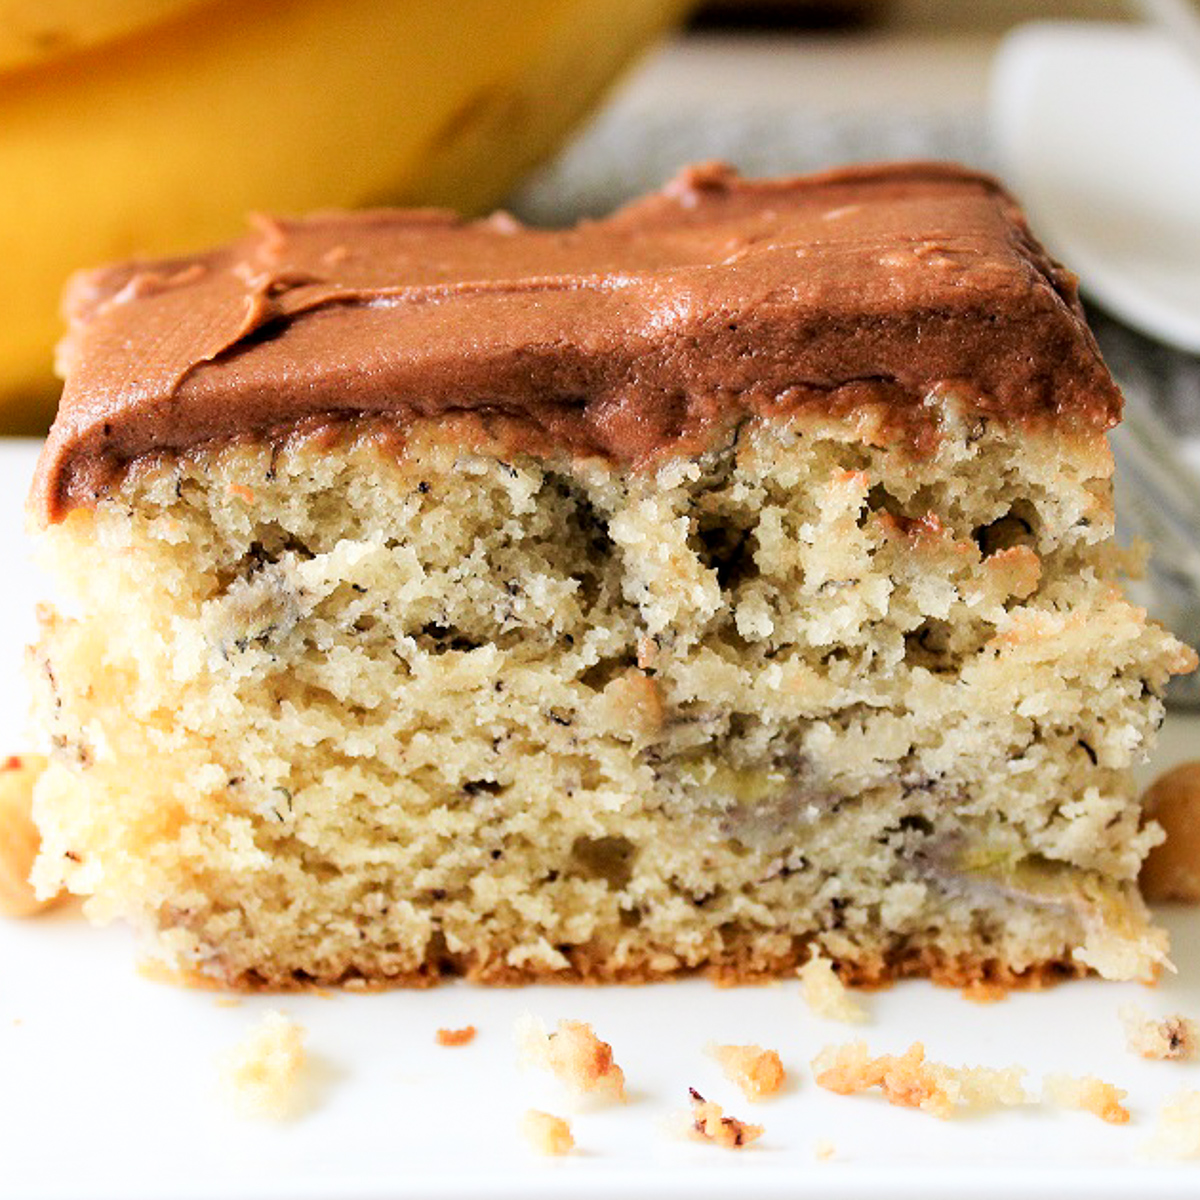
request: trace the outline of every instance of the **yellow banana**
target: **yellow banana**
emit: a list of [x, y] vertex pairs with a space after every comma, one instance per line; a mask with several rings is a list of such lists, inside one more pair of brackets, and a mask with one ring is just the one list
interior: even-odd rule
[[91, 53], [63, 58], [45, 69], [0, 78], [0, 262], [0, 397], [9, 429], [41, 411], [30, 397], [48, 392], [51, 347], [58, 333], [57, 296], [70, 270], [113, 258], [177, 252], [236, 234], [250, 209], [280, 212], [371, 203], [438, 203], [476, 212], [497, 202], [525, 169], [554, 145], [629, 57], [687, 7], [684, 0], [240, 0], [212, 4]]
[[196, 6], [201, 0], [0, 0], [0, 73], [38, 64], [124, 36]]

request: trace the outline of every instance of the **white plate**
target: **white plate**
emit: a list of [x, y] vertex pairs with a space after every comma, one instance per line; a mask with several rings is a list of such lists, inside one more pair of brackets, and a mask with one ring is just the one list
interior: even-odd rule
[[[908, 983], [865, 998], [873, 1020], [861, 1028], [820, 1021], [807, 1011], [795, 982], [722, 991], [702, 981], [632, 988], [541, 987], [492, 990], [453, 984], [424, 992], [253, 997], [228, 1008], [214, 995], [152, 982], [135, 972], [132, 941], [122, 929], [94, 930], [70, 912], [32, 921], [0, 923], [0, 1196], [141, 1200], [205, 1197], [354, 1200], [406, 1197], [644, 1197], [707, 1200], [803, 1195], [924, 1200], [1050, 1195], [1061, 1197], [1194, 1197], [1200, 1187], [1200, 1164], [1145, 1165], [1136, 1158], [1157, 1107], [1173, 1090], [1200, 1087], [1200, 1065], [1147, 1063], [1125, 1052], [1116, 1009], [1131, 1000], [1157, 1014], [1200, 1011], [1200, 913], [1168, 914], [1181, 972], [1155, 988], [1085, 982], [984, 1007], [923, 983]], [[940, 1061], [1028, 1066], [1034, 1087], [1043, 1070], [1094, 1073], [1129, 1089], [1133, 1123], [1114, 1128], [1089, 1115], [1032, 1109], [946, 1122], [871, 1097], [841, 1098], [815, 1087], [806, 1064], [823, 1044], [862, 1035], [878, 1051], [900, 1051], [919, 1038]], [[629, 1081], [630, 1101], [623, 1107], [581, 1111], [572, 1118], [580, 1153], [563, 1160], [541, 1160], [524, 1148], [515, 1127], [529, 1105], [567, 1114], [571, 1108], [551, 1079], [518, 1072], [511, 1027], [523, 1011], [588, 1020], [611, 1043]], [[309, 1114], [285, 1126], [247, 1120], [230, 1113], [217, 1088], [216, 1057], [237, 1042], [265, 1009], [278, 1006], [305, 1024], [320, 1076], [319, 1100]], [[18, 749], [24, 689], [17, 683], [18, 660], [42, 586], [30, 567], [18, 515], [37, 446], [0, 442], [0, 555], [10, 582], [0, 594], [0, 727], [6, 731], [0, 750]], [[748, 1106], [702, 1051], [709, 1041], [760, 1043], [778, 1049], [797, 1082], [778, 1101]], [[673, 1139], [662, 1127], [669, 1114], [685, 1109], [688, 1084], [768, 1130], [760, 1146], [737, 1154]], [[1168, 759], [1195, 750], [1200, 723], [1168, 722]], [[434, 1030], [470, 1023], [480, 1031], [474, 1044], [452, 1049], [434, 1046]], [[838, 1148], [834, 1161], [817, 1162], [813, 1145], [825, 1137]]]
[[997, 57], [992, 76], [991, 117], [1000, 158], [1040, 237], [1079, 274], [1084, 290], [1140, 331], [1192, 353], [1200, 353], [1200, 66], [1158, 29], [1068, 23], [1027, 25], [1008, 36]]

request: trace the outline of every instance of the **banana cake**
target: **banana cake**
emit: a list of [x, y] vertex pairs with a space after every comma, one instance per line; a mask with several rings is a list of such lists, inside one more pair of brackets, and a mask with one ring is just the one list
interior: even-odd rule
[[1041, 981], [1058, 975], [1152, 976], [1168, 950], [1137, 892], [1138, 865], [1162, 835], [1144, 816], [1130, 774], [1163, 717], [1163, 685], [1196, 657], [1121, 595], [1106, 440], [1121, 400], [1085, 324], [1072, 277], [1046, 256], [1000, 184], [954, 165], [914, 163], [755, 182], [708, 163], [609, 217], [560, 230], [531, 230], [504, 214], [471, 223], [439, 211], [378, 211], [257, 220], [245, 238], [206, 254], [84, 272], [68, 289], [63, 398], [31, 491], [31, 515], [60, 591], [30, 655], [37, 718], [53, 757], [37, 787], [38, 889], [81, 893], [91, 918], [128, 920], [169, 967], [236, 987], [427, 982], [450, 973], [485, 982], [646, 980], [697, 967], [735, 981], [791, 970], [819, 952], [851, 983], [922, 973], [952, 983]]

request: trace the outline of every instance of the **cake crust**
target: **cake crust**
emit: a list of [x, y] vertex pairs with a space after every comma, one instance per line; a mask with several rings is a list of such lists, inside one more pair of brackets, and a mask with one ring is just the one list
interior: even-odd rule
[[[568, 965], [554, 970], [531, 963], [516, 968], [501, 955], [487, 957], [479, 955], [430, 957], [420, 968], [395, 974], [365, 976], [355, 969], [319, 976], [300, 972], [268, 977], [255, 970], [223, 973], [219, 964], [207, 963], [204, 971], [185, 969], [156, 972], [156, 977], [199, 989], [223, 988], [248, 994], [300, 992], [331, 987], [370, 991], [398, 988], [431, 988], [453, 979], [491, 986], [516, 987], [534, 984], [563, 984], [585, 986], [642, 985], [694, 977], [705, 978], [720, 987], [765, 984], [792, 976], [810, 957], [810, 941], [801, 938], [785, 950], [764, 953], [752, 938], [743, 938], [725, 954], [695, 969], [666, 964], [662, 954], [646, 953], [642, 958], [614, 965], [605, 947], [584, 945], [564, 950]], [[832, 960], [839, 979], [848, 986], [869, 991], [883, 989], [906, 979], [926, 979], [939, 986], [955, 989], [984, 985], [1006, 991], [1035, 991], [1089, 975], [1089, 968], [1070, 958], [1039, 962], [1019, 971], [997, 958], [948, 954], [926, 945], [861, 958], [844, 957]]]
[[389, 413], [397, 424], [469, 410], [505, 422], [517, 450], [598, 455], [623, 463], [651, 461], [665, 451], [686, 452], [743, 414], [877, 411], [876, 438], [904, 438], [920, 451], [938, 431], [924, 399], [948, 385], [984, 416], [1096, 433], [1117, 422], [1121, 401], [1083, 319], [1073, 277], [1039, 248], [1012, 198], [990, 177], [948, 164], [916, 163], [858, 167], [776, 181], [745, 181], [719, 163], [686, 169], [666, 188], [605, 218], [560, 231], [529, 230], [504, 214], [470, 224], [437, 210], [325, 214], [302, 220], [258, 219], [251, 235], [211, 253], [161, 262], [127, 264], [80, 274], [67, 294], [70, 331], [59, 352], [67, 387], [35, 481], [31, 504], [39, 521], [52, 523], [110, 493], [132, 459], [241, 435], [269, 436], [303, 419]]

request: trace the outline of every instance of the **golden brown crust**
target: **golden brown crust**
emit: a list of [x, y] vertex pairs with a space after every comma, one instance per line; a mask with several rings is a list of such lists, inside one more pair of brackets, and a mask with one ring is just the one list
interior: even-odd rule
[[[141, 968], [156, 979], [199, 988], [223, 988], [246, 992], [293, 992], [341, 985], [349, 990], [376, 991], [394, 988], [426, 988], [454, 978], [494, 986], [519, 986], [538, 983], [597, 985], [651, 983], [700, 976], [722, 987], [764, 983], [793, 975], [810, 956], [811, 939], [796, 939], [787, 952], [762, 953], [750, 937], [727, 947], [720, 957], [693, 968], [680, 965], [665, 970], [661, 963], [674, 957], [665, 951], [648, 951], [638, 960], [613, 963], [605, 948], [587, 945], [561, 949], [571, 966], [557, 971], [529, 965], [514, 967], [499, 956], [442, 956], [430, 959], [410, 971], [371, 975], [357, 965], [318, 976], [269, 973], [265, 970], [222, 971], [219, 962], [210, 963], [206, 970], [173, 970], [156, 963]], [[946, 954], [936, 948], [906, 946], [887, 953], [853, 959], [843, 956], [829, 956], [842, 983], [867, 990], [884, 988], [902, 979], [925, 978], [940, 986], [960, 989], [986, 987], [993, 998], [1006, 990], [1037, 990], [1091, 974], [1085, 965], [1066, 957], [1033, 964], [1019, 970], [992, 957]]]

